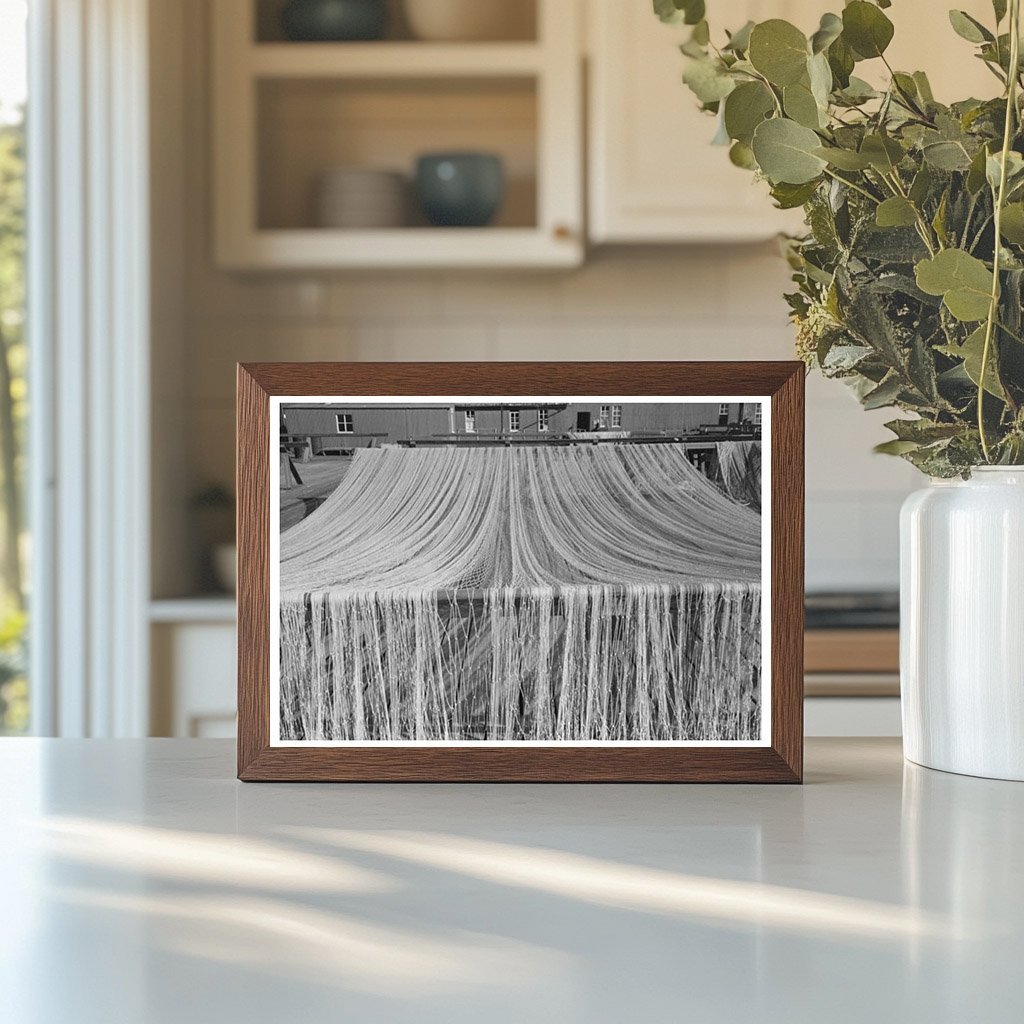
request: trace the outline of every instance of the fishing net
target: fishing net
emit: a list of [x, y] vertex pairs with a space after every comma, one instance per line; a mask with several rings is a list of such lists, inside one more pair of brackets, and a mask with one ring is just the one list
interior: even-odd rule
[[752, 740], [759, 736], [761, 659], [760, 516], [725, 496], [689, 463], [681, 444], [603, 444], [590, 446], [453, 447], [360, 449], [340, 486], [316, 512], [281, 536], [280, 736], [286, 740]]
[[760, 513], [762, 484], [761, 477], [761, 442], [747, 441], [718, 442], [716, 446], [717, 452], [720, 484], [725, 493], [734, 500]]

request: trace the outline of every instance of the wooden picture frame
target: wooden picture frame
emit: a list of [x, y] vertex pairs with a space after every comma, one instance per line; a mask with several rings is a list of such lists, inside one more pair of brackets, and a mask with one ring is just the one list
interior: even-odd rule
[[[295, 363], [239, 364], [237, 373], [238, 617], [238, 778], [245, 781], [690, 782], [801, 782], [803, 743], [803, 564], [804, 368], [800, 362], [522, 363]], [[280, 745], [271, 742], [271, 616], [281, 614], [270, 605], [271, 511], [271, 462], [280, 426], [271, 420], [272, 399], [296, 396], [394, 397], [473, 396], [588, 396], [672, 396], [748, 396], [770, 410], [770, 599], [770, 734], [754, 745], [577, 745], [555, 742], [526, 745], [388, 745], [354, 742], [341, 745]]]

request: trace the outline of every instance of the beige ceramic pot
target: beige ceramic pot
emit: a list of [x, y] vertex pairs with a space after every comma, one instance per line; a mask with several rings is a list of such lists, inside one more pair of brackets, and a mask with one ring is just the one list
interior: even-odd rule
[[467, 41], [519, 40], [532, 38], [534, 34], [533, 4], [524, 1], [516, 3], [509, 0], [403, 0], [406, 17], [414, 36], [425, 41]]

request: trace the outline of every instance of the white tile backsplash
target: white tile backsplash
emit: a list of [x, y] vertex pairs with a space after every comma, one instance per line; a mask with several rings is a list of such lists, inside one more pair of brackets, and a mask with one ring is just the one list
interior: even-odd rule
[[[602, 252], [585, 267], [569, 273], [417, 272], [233, 279], [212, 270], [198, 253], [188, 276], [187, 345], [192, 369], [186, 382], [190, 412], [187, 445], [197, 486], [211, 479], [230, 480], [233, 459], [231, 425], [236, 360], [533, 360], [792, 359], [793, 334], [781, 295], [787, 284], [786, 267], [771, 248], [713, 247], [682, 250], [671, 248]], [[872, 454], [871, 447], [885, 438], [886, 411], [866, 415], [841, 384], [810, 375], [807, 387], [807, 582], [812, 589], [892, 587], [896, 585], [898, 509], [906, 493], [918, 484], [916, 472], [902, 461]]]

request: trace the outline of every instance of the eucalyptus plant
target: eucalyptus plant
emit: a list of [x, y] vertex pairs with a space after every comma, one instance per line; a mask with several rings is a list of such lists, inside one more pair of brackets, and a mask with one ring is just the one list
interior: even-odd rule
[[[944, 104], [936, 99], [924, 72], [894, 70], [885, 56], [895, 30], [885, 11], [891, 0], [851, 0], [839, 14], [825, 13], [810, 37], [784, 19], [750, 22], [713, 43], [703, 0], [654, 0], [655, 13], [665, 22], [690, 25], [683, 79], [707, 112], [718, 118], [717, 142], [728, 145], [731, 161], [767, 180], [779, 208], [803, 207], [808, 233], [786, 240], [796, 291], [787, 297], [797, 330], [797, 349], [806, 364], [850, 385], [866, 409], [895, 407], [911, 415], [886, 424], [896, 437], [877, 449], [907, 459], [927, 474], [940, 477], [967, 476], [976, 464], [1024, 464], [1024, 137], [1020, 114], [1020, 0], [995, 0], [988, 26], [961, 11], [949, 11], [951, 26], [993, 75], [996, 96]], [[855, 73], [868, 60], [884, 66], [887, 88], [875, 89]]]

